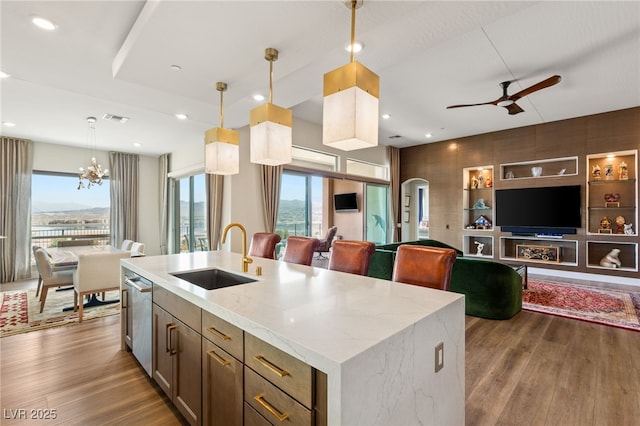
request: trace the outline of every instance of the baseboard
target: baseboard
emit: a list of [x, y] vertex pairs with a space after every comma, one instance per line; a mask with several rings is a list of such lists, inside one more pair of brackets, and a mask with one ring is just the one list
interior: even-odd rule
[[583, 280], [629, 285], [637, 287], [640, 287], [640, 279], [627, 277], [622, 277], [599, 274], [595, 274], [558, 270], [553, 270], [534, 267], [529, 267], [527, 271], [531, 274], [568, 278]]

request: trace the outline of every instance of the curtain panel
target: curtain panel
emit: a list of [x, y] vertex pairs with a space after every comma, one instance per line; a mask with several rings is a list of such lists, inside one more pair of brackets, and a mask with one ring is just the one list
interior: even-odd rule
[[168, 174], [170, 169], [171, 153], [160, 155], [159, 160], [159, 207], [160, 216], [159, 220], [160, 250], [160, 254], [163, 255], [168, 254], [169, 232], [170, 195], [169, 190], [170, 187]]
[[400, 199], [400, 189], [401, 185], [400, 178], [400, 150], [396, 147], [389, 147], [390, 180], [390, 202], [391, 216], [393, 221], [392, 230], [392, 241], [395, 242], [399, 241], [398, 229], [397, 224], [401, 222], [399, 217], [400, 211], [399, 205]]
[[110, 214], [110, 225], [111, 245], [119, 247], [123, 240], [127, 239], [135, 241], [138, 241], [138, 203], [139, 181], [139, 156], [135, 154], [122, 153], [118, 152], [110, 152], [110, 201], [111, 205]]
[[261, 182], [260, 180], [263, 199], [263, 209], [265, 220], [265, 226], [266, 232], [272, 233], [275, 232], [279, 204], [281, 180], [283, 171], [283, 166], [274, 166], [260, 165]]
[[221, 230], [222, 216], [223, 187], [224, 181], [224, 176], [222, 175], [206, 174], [206, 189], [208, 216], [208, 224], [207, 231], [210, 250], [218, 250]]
[[33, 158], [33, 149], [32, 142], [28, 140], [0, 137], [0, 203], [1, 207], [0, 222], [0, 236], [5, 237], [0, 239], [0, 283], [8, 282], [30, 278], [31, 274], [30, 260], [31, 248], [31, 182]]

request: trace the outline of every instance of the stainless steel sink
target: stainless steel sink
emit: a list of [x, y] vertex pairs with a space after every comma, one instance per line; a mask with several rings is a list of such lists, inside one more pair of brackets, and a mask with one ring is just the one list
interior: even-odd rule
[[207, 290], [212, 290], [246, 283], [255, 282], [256, 280], [246, 277], [227, 272], [226, 271], [214, 268], [214, 269], [201, 270], [182, 273], [172, 273], [170, 274], [176, 277], [182, 279]]

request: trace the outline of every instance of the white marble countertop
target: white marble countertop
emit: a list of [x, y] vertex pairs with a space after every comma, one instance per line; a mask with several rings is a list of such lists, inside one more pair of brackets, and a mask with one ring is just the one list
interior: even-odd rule
[[[464, 424], [465, 373], [464, 369], [465, 341], [464, 295], [260, 258], [254, 258], [248, 273], [241, 273], [241, 255], [222, 251], [212, 251], [183, 254], [122, 259], [120, 264], [164, 288], [320, 370], [328, 375], [327, 416], [330, 425], [449, 424]], [[252, 278], [257, 282], [208, 291], [175, 277], [171, 273], [215, 268]], [[440, 356], [443, 368], [433, 370]], [[255, 276], [257, 266], [262, 267], [262, 276]], [[441, 344], [444, 349], [439, 356], [436, 348]]]
[[[289, 352], [322, 370], [330, 364], [341, 364], [390, 336], [412, 325], [450, 303], [463, 298], [460, 294], [440, 291], [377, 279], [255, 257], [248, 273], [241, 273], [241, 258], [239, 254], [220, 251], [209, 251], [160, 256], [149, 256], [122, 260], [123, 265], [200, 307]], [[213, 267], [255, 279], [256, 282], [208, 291], [173, 276], [169, 273], [213, 268]], [[262, 266], [262, 276], [255, 276], [256, 266]]]

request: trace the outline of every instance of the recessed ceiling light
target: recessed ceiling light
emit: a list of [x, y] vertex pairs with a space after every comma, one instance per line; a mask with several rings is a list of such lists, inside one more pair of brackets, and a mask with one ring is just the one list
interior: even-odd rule
[[38, 27], [45, 30], [51, 31], [56, 29], [57, 27], [58, 26], [51, 21], [45, 18], [37, 16], [33, 16], [31, 19], [32, 23]]
[[[364, 46], [364, 43], [361, 42], [356, 40], [353, 44], [353, 52], [356, 53], [357, 53], [363, 50]], [[345, 46], [345, 51], [346, 49], [349, 53], [352, 50], [351, 43], [347, 43]]]
[[136, 147], [140, 147], [143, 145], [139, 142], [133, 142], [133, 146]]
[[262, 101], [266, 98], [263, 95], [259, 94], [255, 94], [253, 97], [254, 100], [258, 101]]
[[170, 69], [173, 70], [178, 71], [182, 70], [182, 67], [178, 65], [174, 65], [176, 64], [172, 65], [171, 64]]
[[0, 78], [7, 78], [11, 76], [11, 75], [6, 73], [2, 71], [0, 71]]
[[425, 136], [427, 138], [431, 138], [432, 136], [432, 134], [430, 133], [426, 133]]
[[176, 118], [180, 119], [181, 120], [185, 120], [189, 117], [185, 114], [181, 113], [177, 113], [176, 115], [175, 113]]
[[7, 127], [14, 127], [16, 124], [12, 122], [8, 122], [4, 121], [6, 122], [2, 122], [3, 125]]
[[382, 116], [383, 120], [384, 118], [385, 120], [390, 118], [390, 114], [383, 114]]

